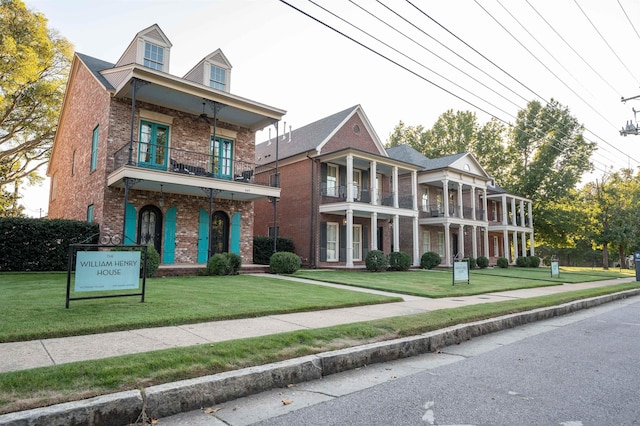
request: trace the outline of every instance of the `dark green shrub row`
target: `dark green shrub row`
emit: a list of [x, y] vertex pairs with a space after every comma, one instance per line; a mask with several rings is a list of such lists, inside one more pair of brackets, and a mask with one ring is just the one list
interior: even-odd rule
[[503, 257], [499, 257], [497, 261], [497, 266], [501, 268], [508, 268], [509, 264], [508, 259], [507, 259]]
[[392, 252], [388, 255], [385, 255], [381, 250], [372, 250], [367, 255], [365, 259], [365, 266], [368, 271], [376, 272], [380, 272], [388, 270], [391, 271], [408, 271], [411, 266], [411, 257], [409, 254], [402, 252]]
[[210, 258], [207, 263], [207, 275], [234, 275], [238, 274], [241, 267], [242, 260], [240, 255], [228, 252], [230, 253], [217, 253]]
[[[256, 264], [265, 265], [269, 265], [271, 256], [274, 254], [274, 241], [273, 237], [263, 236], [253, 236], [253, 262]], [[276, 243], [278, 252], [289, 252], [293, 253], [296, 251], [292, 240], [288, 238], [278, 237]]]
[[[146, 262], [146, 268], [145, 270], [147, 278], [154, 276], [158, 269], [160, 265], [160, 255], [153, 245], [149, 244], [147, 247]], [[115, 251], [125, 251], [134, 250], [124, 247], [117, 247], [112, 250]], [[141, 251], [143, 250], [139, 248], [135, 248], [135, 250]], [[142, 264], [141, 266], [140, 274], [142, 277]], [[142, 253], [141, 255], [141, 261], [142, 259]]]
[[98, 224], [85, 222], [59, 219], [9, 218], [0, 218], [0, 271], [65, 271], [68, 267], [68, 257], [69, 245], [75, 243], [94, 244], [98, 242], [99, 230]]
[[519, 267], [533, 267], [535, 268], [539, 267], [540, 263], [540, 258], [536, 256], [529, 256], [527, 257], [521, 256], [516, 259], [516, 265]]
[[441, 258], [439, 254], [434, 252], [426, 252], [422, 255], [420, 264], [422, 269], [432, 269], [437, 266], [441, 264]]
[[269, 263], [271, 272], [277, 274], [292, 274], [298, 270], [301, 265], [301, 261], [298, 255], [294, 253], [290, 252], [277, 252], [272, 255]]
[[469, 269], [475, 269], [477, 264], [477, 260], [473, 257], [471, 256], [469, 256], [465, 258], [468, 262], [469, 264]]
[[477, 266], [482, 269], [487, 268], [489, 265], [489, 260], [487, 257], [483, 256], [479, 256], [476, 260]]

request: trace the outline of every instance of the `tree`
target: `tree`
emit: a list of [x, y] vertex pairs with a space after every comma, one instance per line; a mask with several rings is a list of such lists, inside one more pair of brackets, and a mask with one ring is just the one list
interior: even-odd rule
[[17, 208], [15, 199], [8, 188], [26, 180], [31, 184], [40, 180], [37, 171], [49, 157], [64, 93], [70, 63], [72, 48], [71, 44], [54, 31], [47, 28], [47, 21], [43, 14], [28, 10], [22, 0], [0, 0], [0, 206], [0, 212]]

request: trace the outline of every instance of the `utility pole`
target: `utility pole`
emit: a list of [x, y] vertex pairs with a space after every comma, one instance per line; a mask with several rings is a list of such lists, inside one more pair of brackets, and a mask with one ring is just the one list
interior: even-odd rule
[[[637, 111], [633, 107], [632, 109], [634, 116], [634, 121], [629, 120], [624, 127], [620, 131], [620, 136], [635, 135], [640, 135], [640, 126], [638, 125], [636, 115]], [[639, 99], [640, 95], [627, 98], [622, 97], [621, 102], [625, 103], [629, 100]]]

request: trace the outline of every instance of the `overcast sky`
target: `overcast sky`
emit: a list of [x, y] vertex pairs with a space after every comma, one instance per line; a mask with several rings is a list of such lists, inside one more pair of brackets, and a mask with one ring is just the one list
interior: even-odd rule
[[[288, 111], [283, 121], [295, 128], [360, 103], [383, 143], [399, 121], [428, 128], [448, 109], [474, 111], [482, 123], [493, 117], [512, 124], [519, 110], [534, 98], [544, 103], [552, 98], [562, 102], [586, 128], [585, 138], [598, 143], [599, 150], [592, 158], [597, 170], [583, 180], [599, 179], [609, 167], [638, 167], [640, 158], [640, 136], [621, 137], [619, 131], [634, 116], [632, 108], [640, 110], [640, 99], [621, 103], [621, 99], [640, 95], [640, 3], [636, 0], [441, 0], [314, 0], [286, 0], [290, 4], [316, 18], [318, 22], [278, 0], [25, 0], [28, 8], [42, 12], [49, 19], [49, 25], [74, 44], [77, 52], [115, 63], [138, 31], [157, 23], [172, 43], [170, 73], [181, 77], [208, 54], [220, 47], [232, 65], [231, 93]], [[28, 215], [36, 217], [47, 212], [49, 181], [41, 186], [21, 191]], [[266, 131], [257, 135], [258, 143], [266, 138]], [[351, 37], [369, 48], [362, 46], [344, 36]]]

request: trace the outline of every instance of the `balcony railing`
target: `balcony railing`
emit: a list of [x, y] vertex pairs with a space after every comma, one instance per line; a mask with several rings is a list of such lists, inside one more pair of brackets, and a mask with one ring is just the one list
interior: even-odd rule
[[127, 165], [131, 166], [180, 174], [226, 180], [270, 186], [268, 173], [260, 180], [253, 174], [256, 167], [255, 163], [240, 161], [230, 158], [174, 148], [139, 142], [134, 142], [131, 154], [131, 163], [129, 159], [130, 155], [128, 143], [114, 153], [114, 170]]
[[[355, 185], [352, 189], [354, 198], [353, 202], [362, 203], [373, 203], [375, 200], [377, 205], [393, 207], [394, 203], [394, 196], [393, 192], [381, 191], [373, 192], [371, 188], [367, 188]], [[322, 203], [327, 204], [341, 202], [345, 202], [347, 198], [347, 186], [343, 185], [339, 186], [329, 186], [325, 183], [322, 183], [321, 188]], [[400, 208], [413, 208], [413, 197], [410, 195], [398, 197], [398, 204]]]

